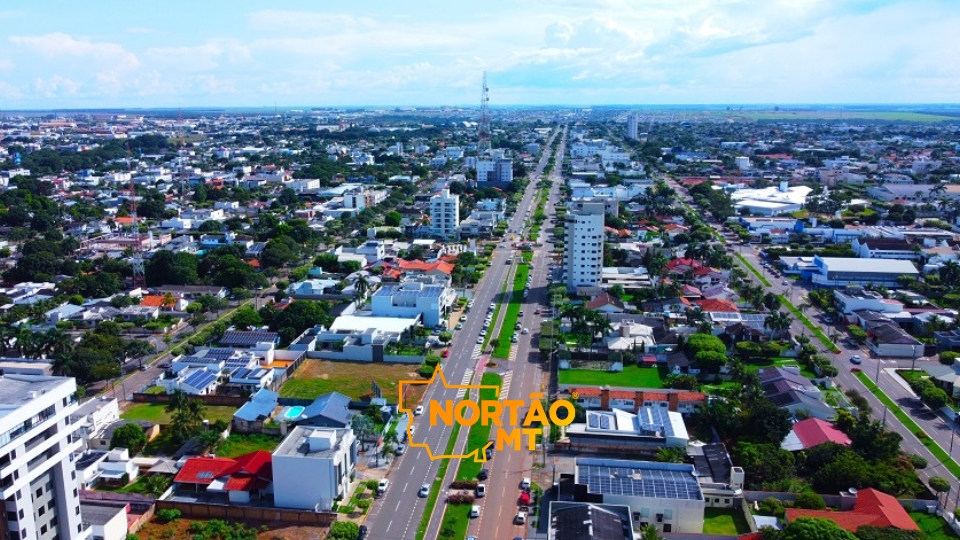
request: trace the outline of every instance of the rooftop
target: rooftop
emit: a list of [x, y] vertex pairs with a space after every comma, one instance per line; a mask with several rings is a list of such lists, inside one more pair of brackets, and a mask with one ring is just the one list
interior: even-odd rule
[[[347, 429], [321, 428], [308, 428], [300, 426], [296, 426], [274, 451], [273, 456], [281, 456], [324, 459], [332, 457], [336, 454], [340, 441], [351, 430]], [[328, 448], [320, 449], [311, 449], [310, 439], [316, 433], [325, 434], [333, 432], [337, 441]]]
[[579, 458], [576, 461], [576, 483], [587, 485], [589, 492], [595, 494], [658, 498], [663, 499], [704, 500], [692, 465], [638, 461]]

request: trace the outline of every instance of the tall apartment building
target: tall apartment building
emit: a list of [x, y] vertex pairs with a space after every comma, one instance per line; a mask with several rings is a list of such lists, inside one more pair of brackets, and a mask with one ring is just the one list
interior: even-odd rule
[[631, 114], [627, 120], [627, 136], [629, 139], [636, 140], [638, 139], [638, 135], [639, 117], [635, 114]]
[[69, 419], [79, 409], [74, 397], [76, 386], [74, 378], [22, 375], [0, 375], [0, 495], [3, 501], [3, 509], [0, 513], [0, 540], [77, 540], [89, 537], [91, 530], [82, 523], [77, 477], [72, 454], [80, 450], [82, 444], [75, 432], [80, 424]]
[[487, 182], [510, 183], [513, 179], [513, 171], [512, 160], [500, 158], [493, 160], [479, 160], [476, 162], [477, 182]]
[[445, 237], [452, 237], [456, 236], [458, 226], [460, 221], [459, 216], [459, 195], [451, 195], [449, 189], [445, 188], [438, 194], [430, 198], [430, 210], [431, 224], [434, 234]]
[[601, 282], [604, 234], [604, 203], [582, 203], [579, 209], [572, 209], [567, 214], [565, 219], [566, 239], [564, 258], [564, 278], [568, 289], [574, 289], [579, 286], [599, 286]]

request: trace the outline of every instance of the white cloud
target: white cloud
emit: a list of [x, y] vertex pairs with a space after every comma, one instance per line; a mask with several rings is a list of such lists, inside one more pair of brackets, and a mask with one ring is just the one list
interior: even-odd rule
[[10, 36], [9, 41], [14, 44], [39, 53], [48, 59], [61, 59], [65, 57], [86, 57], [114, 64], [116, 69], [128, 69], [138, 67], [140, 63], [137, 57], [118, 44], [103, 42], [97, 43], [82, 39], [77, 39], [67, 34], [58, 32], [37, 36]]

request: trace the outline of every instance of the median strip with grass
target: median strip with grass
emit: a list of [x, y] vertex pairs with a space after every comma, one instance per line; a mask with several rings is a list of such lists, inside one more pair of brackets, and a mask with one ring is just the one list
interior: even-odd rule
[[513, 290], [510, 301], [507, 305], [505, 317], [501, 326], [499, 336], [499, 344], [493, 352], [493, 357], [503, 359], [507, 359], [512, 346], [511, 338], [515, 330], [520, 310], [527, 278], [529, 274], [530, 268], [528, 264], [521, 264], [517, 266], [513, 282]]
[[785, 295], [778, 295], [781, 301], [802, 324], [810, 330], [825, 347], [836, 353], [841, 352], [840, 348], [835, 344], [811, 321], [802, 313], [787, 299]]
[[865, 372], [856, 372], [855, 375], [866, 388], [885, 405], [904, 426], [914, 434], [918, 439], [934, 456], [948, 470], [955, 476], [960, 476], [960, 466], [931, 438], [925, 433], [915, 421], [911, 418], [873, 382]]
[[[470, 521], [469, 514], [471, 504], [462, 505], [447, 505], [443, 517], [439, 531], [438, 538], [444, 540], [457, 540], [465, 538]], [[491, 425], [481, 425], [478, 421], [469, 430], [467, 444], [464, 453], [468, 454], [476, 449], [482, 449], [490, 437]], [[501, 376], [493, 373], [484, 373], [481, 379], [481, 385], [496, 386], [497, 390], [489, 389], [480, 389], [480, 401], [497, 399], [502, 380]], [[483, 464], [471, 459], [461, 459], [455, 480], [475, 480]]]
[[735, 255], [747, 269], [751, 271], [759, 280], [762, 284], [768, 287], [772, 287], [772, 284], [749, 262], [740, 254], [736, 253]]
[[[416, 536], [416, 540], [423, 540], [425, 536], [435, 506], [440, 493], [443, 487], [443, 481], [449, 465], [449, 459], [442, 459], [436, 479], [432, 482], [429, 495], [426, 502], [426, 506], [417, 530]], [[455, 424], [445, 450], [445, 455], [451, 455], [458, 437], [460, 428], [460, 424]]]

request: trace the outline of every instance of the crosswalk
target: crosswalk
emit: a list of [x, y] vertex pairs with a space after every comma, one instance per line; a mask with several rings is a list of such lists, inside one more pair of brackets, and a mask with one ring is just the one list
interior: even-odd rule
[[502, 381], [501, 390], [499, 396], [499, 400], [503, 400], [507, 398], [509, 394], [510, 387], [512, 379], [512, 371], [504, 373], [502, 377]]
[[[470, 384], [474, 373], [474, 369], [467, 369], [460, 384], [462, 385], [466, 385]], [[458, 388], [457, 391], [456, 397], [458, 400], [463, 398], [466, 394], [467, 388]]]
[[475, 362], [479, 359], [482, 353], [482, 346], [480, 345], [476, 345], [471, 355], [471, 359]]

